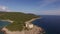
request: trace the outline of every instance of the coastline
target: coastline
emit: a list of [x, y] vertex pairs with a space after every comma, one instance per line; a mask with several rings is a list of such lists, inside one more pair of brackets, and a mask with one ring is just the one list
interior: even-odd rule
[[6, 28], [5, 27], [1, 30], [5, 33], [3, 34], [39, 34], [43, 32], [43, 29], [41, 27], [33, 26], [35, 27], [31, 30], [27, 31], [28, 30], [20, 31], [10, 31]]
[[35, 20], [39, 19], [41, 18], [34, 18], [30, 20], [25, 22], [26, 23], [30, 23]]
[[[26, 31], [28, 30], [16, 31], [9, 31], [6, 27], [2, 28], [2, 32], [3, 30], [5, 34], [35, 34], [40, 33], [44, 30], [42, 28], [35, 25], [34, 26], [32, 29], [33, 30]], [[26, 23], [30, 23], [35, 20], [37, 19], [41, 19], [39, 18], [34, 18], [30, 20], [25, 22]], [[3, 21], [4, 21], [4, 20], [3, 19]]]

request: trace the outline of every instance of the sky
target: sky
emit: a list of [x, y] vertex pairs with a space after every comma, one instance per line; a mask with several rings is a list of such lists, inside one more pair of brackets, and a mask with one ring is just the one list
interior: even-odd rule
[[60, 15], [60, 0], [0, 0], [0, 11], [4, 11], [13, 12], [18, 12], [31, 13], [39, 15]]

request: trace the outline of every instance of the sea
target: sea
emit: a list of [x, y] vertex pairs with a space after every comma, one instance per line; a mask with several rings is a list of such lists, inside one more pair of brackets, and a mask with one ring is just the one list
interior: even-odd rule
[[0, 21], [0, 34], [4, 34], [5, 33], [1, 31], [1, 29], [10, 24], [12, 23], [5, 21]]
[[[36, 20], [32, 22], [33, 24], [43, 28], [46, 32], [45, 34], [60, 34], [60, 16], [58, 15], [40, 15], [42, 18]], [[11, 23], [5, 22], [0, 21], [0, 30], [7, 25]], [[0, 34], [4, 34], [5, 33], [0, 31]]]

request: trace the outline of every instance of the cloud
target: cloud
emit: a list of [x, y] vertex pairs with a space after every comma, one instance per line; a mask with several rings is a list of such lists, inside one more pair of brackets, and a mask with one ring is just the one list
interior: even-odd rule
[[40, 11], [36, 12], [36, 15], [38, 13], [40, 15], [60, 15], [60, 10], [59, 9], [57, 10], [48, 10], [42, 11], [38, 12]]
[[[54, 4], [60, 2], [60, 0], [43, 0], [37, 3], [37, 4], [39, 4], [39, 8], [44, 8], [41, 10], [39, 9], [40, 11], [36, 11], [35, 14], [38, 14], [38, 15], [60, 15], [60, 5], [57, 4]], [[46, 7], [48, 7], [47, 9]], [[48, 6], [49, 6], [49, 7]], [[51, 8], [50, 8], [51, 7]], [[46, 8], [46, 9], [45, 8]], [[50, 9], [49, 8], [50, 8]]]
[[40, 1], [40, 4], [41, 2], [40, 7], [44, 7], [50, 4], [60, 1], [60, 0], [44, 0]]
[[4, 6], [0, 6], [0, 11], [11, 11], [7, 8], [9, 7]]

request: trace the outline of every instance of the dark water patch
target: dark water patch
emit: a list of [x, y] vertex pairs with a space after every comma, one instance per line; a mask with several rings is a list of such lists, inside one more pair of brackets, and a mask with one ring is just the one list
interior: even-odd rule
[[0, 34], [4, 34], [4, 32], [0, 31]]

